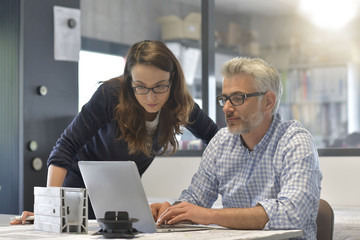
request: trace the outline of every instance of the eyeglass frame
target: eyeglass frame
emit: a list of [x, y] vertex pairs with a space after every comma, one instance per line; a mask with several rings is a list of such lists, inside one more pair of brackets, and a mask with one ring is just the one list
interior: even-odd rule
[[[155, 94], [160, 94], [165, 93], [169, 91], [171, 83], [170, 85], [170, 83], [166, 85], [158, 85], [154, 87], [150, 88], [144, 87], [145, 86], [140, 86], [136, 87], [132, 86], [132, 88], [135, 94], [141, 95], [145, 95], [149, 93], [150, 91], [150, 90]], [[153, 90], [159, 87], [167, 87], [167, 90], [163, 92], [157, 92]], [[147, 92], [145, 93], [138, 93], [136, 89], [138, 88], [147, 89]]]
[[[240, 94], [236, 93], [229, 96], [221, 95], [217, 96], [216, 99], [217, 105], [221, 107], [224, 107], [227, 101], [229, 100], [232, 105], [235, 106], [239, 106], [243, 104], [244, 104], [246, 98], [252, 97], [265, 95], [268, 92], [254, 92], [256, 93], [244, 94]], [[241, 97], [242, 99], [242, 103], [238, 104], [234, 104], [230, 98], [234, 96]], [[221, 105], [220, 103], [220, 99], [222, 103]]]

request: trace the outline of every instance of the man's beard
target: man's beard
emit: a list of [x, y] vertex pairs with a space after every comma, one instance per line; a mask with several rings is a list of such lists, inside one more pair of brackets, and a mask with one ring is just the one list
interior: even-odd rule
[[[257, 112], [256, 112], [245, 119], [243, 117], [239, 116], [241, 122], [240, 126], [229, 126], [229, 123], [228, 126], [228, 131], [233, 134], [238, 135], [244, 134], [248, 133], [259, 126], [263, 120], [264, 119], [264, 115], [263, 112], [259, 111]], [[232, 114], [230, 114], [226, 116], [226, 118], [231, 117]]]

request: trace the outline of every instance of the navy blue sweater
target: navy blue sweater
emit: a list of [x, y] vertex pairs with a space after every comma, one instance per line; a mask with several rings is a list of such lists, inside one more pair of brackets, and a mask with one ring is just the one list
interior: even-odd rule
[[[117, 122], [114, 118], [114, 110], [119, 101], [118, 95], [121, 81], [113, 80], [104, 83], [98, 88], [88, 103], [84, 105], [80, 113], [76, 116], [57, 141], [51, 153], [47, 162], [48, 167], [51, 164], [68, 169], [67, 173], [63, 186], [66, 187], [85, 187], [78, 166], [78, 161], [82, 160], [87, 161], [134, 161], [138, 168], [140, 175], [142, 175], [152, 162], [155, 157], [149, 157], [144, 154], [129, 154], [127, 143], [123, 141], [118, 141], [118, 134]], [[208, 143], [218, 130], [218, 126], [203, 112], [196, 103], [189, 119], [192, 124], [186, 126], [196, 137], [202, 139], [204, 143]], [[160, 149], [155, 143], [153, 148], [156, 152]]]

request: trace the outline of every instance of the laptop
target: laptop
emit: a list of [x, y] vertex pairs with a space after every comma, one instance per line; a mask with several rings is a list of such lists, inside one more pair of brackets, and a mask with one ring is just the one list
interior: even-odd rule
[[78, 163], [85, 185], [88, 190], [88, 194], [91, 201], [96, 218], [104, 218], [105, 212], [110, 211], [127, 211], [130, 218], [135, 218], [139, 220], [133, 223], [133, 227], [142, 232], [147, 233], [162, 232], [185, 231], [203, 230], [213, 228], [209, 226], [193, 224], [166, 225], [165, 227], [158, 228], [155, 223], [141, 181], [136, 164], [132, 161], [79, 161]]

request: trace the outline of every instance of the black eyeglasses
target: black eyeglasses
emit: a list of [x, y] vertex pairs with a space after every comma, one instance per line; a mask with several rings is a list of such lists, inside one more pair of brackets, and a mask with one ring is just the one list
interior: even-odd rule
[[265, 92], [255, 92], [257, 93], [245, 94], [234, 94], [230, 96], [227, 96], [221, 95], [216, 98], [217, 102], [218, 105], [222, 107], [224, 106], [227, 100], [229, 100], [232, 105], [235, 106], [242, 105], [244, 102], [245, 98], [264, 95], [267, 93]]
[[140, 95], [144, 95], [148, 94], [150, 90], [154, 93], [156, 94], [160, 94], [164, 93], [168, 91], [170, 87], [170, 84], [166, 85], [158, 85], [152, 88], [149, 88], [141, 86], [137, 87], [132, 87], [135, 93]]

